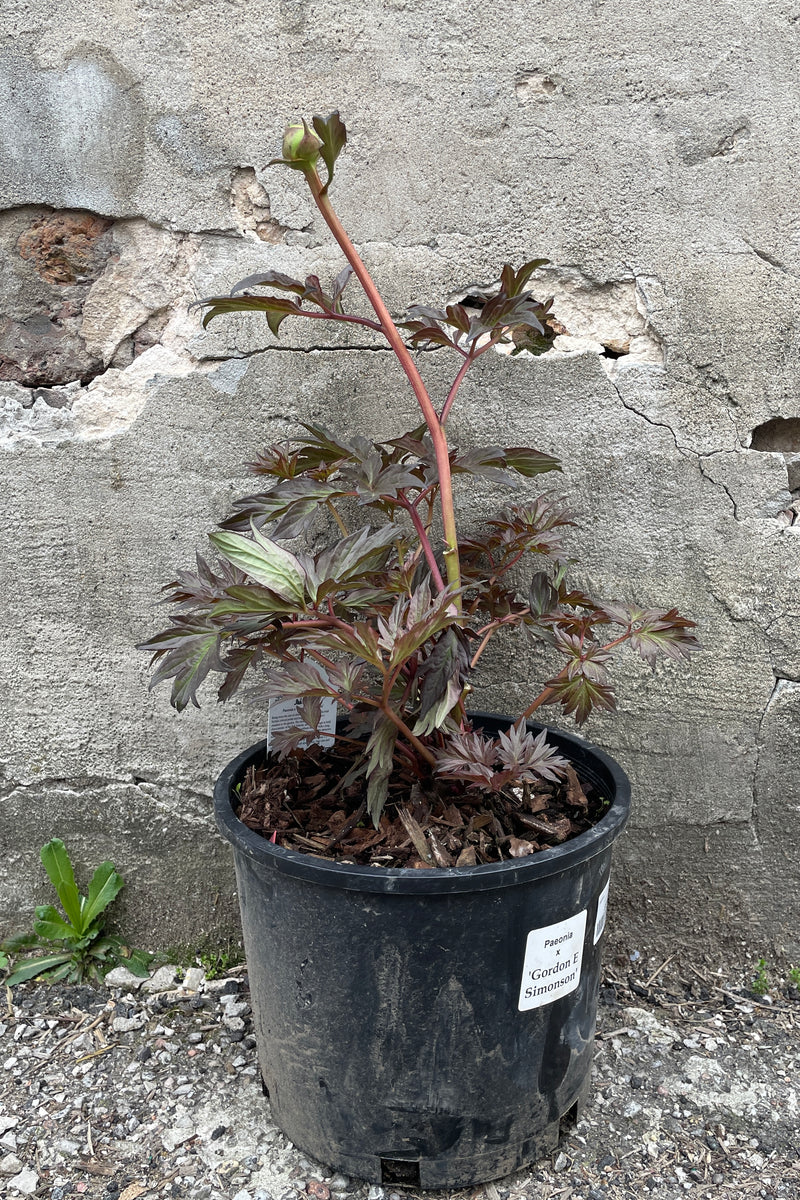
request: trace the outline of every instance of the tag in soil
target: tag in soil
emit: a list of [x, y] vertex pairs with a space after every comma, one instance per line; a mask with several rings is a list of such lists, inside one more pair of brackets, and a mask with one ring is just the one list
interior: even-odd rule
[[545, 927], [530, 931], [527, 940], [518, 1007], [521, 1012], [543, 1006], [576, 990], [579, 985], [587, 914], [585, 910], [572, 917]]
[[[292, 728], [308, 728], [311, 734], [311, 729], [299, 714], [300, 699], [289, 698], [285, 699], [275, 698], [269, 700], [267, 733], [268, 743], [268, 753], [272, 748], [274, 733]], [[317, 732], [300, 744], [303, 749], [312, 744], [318, 744], [327, 749], [333, 746], [337, 712], [337, 701], [326, 697], [321, 699], [321, 717]]]
[[596, 945], [605, 928], [610, 884], [610, 877], [598, 899], [597, 911], [594, 929], [593, 944]]

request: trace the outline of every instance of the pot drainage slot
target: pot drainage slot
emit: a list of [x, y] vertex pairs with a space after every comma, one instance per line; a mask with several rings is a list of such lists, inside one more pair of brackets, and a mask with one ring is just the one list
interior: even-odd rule
[[413, 1187], [420, 1187], [420, 1161], [389, 1159], [380, 1159], [381, 1167], [381, 1180], [383, 1184], [398, 1184]]
[[579, 1101], [576, 1101], [561, 1118], [559, 1131], [560, 1135], [570, 1134], [580, 1119], [579, 1105]]

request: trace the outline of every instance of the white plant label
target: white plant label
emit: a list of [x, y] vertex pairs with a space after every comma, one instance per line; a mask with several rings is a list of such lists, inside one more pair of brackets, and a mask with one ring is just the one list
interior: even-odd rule
[[[299, 715], [300, 699], [288, 698], [273, 698], [269, 700], [267, 737], [268, 741], [268, 752], [271, 748], [275, 733], [292, 728], [308, 728], [311, 734], [311, 728]], [[302, 742], [302, 748], [315, 743], [327, 748], [333, 747], [337, 713], [337, 704], [336, 699], [325, 697], [321, 701], [321, 717], [317, 733]]]
[[605, 886], [598, 899], [598, 903], [593, 938], [593, 944], [596, 945], [602, 935], [605, 928], [606, 922], [610, 883], [610, 877]]
[[546, 1005], [577, 990], [580, 980], [587, 912], [583, 911], [570, 918], [529, 932], [527, 939], [518, 1007], [521, 1012]]

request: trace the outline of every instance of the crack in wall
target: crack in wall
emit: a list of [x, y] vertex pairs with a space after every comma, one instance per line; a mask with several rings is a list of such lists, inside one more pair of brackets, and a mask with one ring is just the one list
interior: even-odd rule
[[793, 277], [797, 277], [797, 273], [788, 267], [779, 259], [765, 251], [755, 246], [745, 238], [745, 243], [754, 255], [771, 267], [786, 275]]
[[[192, 789], [147, 779], [132, 774], [125, 777], [44, 777], [28, 783], [10, 781], [0, 791], [0, 803], [9, 803], [31, 791], [42, 792], [51, 797], [56, 794], [79, 797], [96, 797], [98, 792], [106, 794], [109, 800], [126, 789], [134, 788], [160, 813], [169, 816], [180, 810], [181, 819], [191, 824], [207, 825], [212, 818], [211, 794]], [[193, 813], [186, 810], [191, 807], [207, 811]]]
[[735, 498], [724, 481], [715, 480], [707, 471], [705, 467], [704, 460], [705, 456], [698, 456], [698, 465], [702, 476], [715, 486], [720, 488], [726, 495], [731, 502], [732, 510], [732, 514], [735, 521], [740, 522], [739, 509]]
[[372, 352], [392, 355], [394, 353], [390, 346], [370, 345], [355, 345], [341, 346], [321, 345], [303, 346], [271, 345], [247, 351], [233, 351], [223, 354], [219, 354], [203, 352], [195, 360], [199, 365], [232, 361], [242, 361], [268, 354], [275, 353], [306, 354], [315, 353], [328, 354], [344, 354], [358, 352]]
[[619, 386], [613, 376], [609, 375], [608, 380], [615, 392], [622, 406], [628, 411], [638, 416], [648, 424], [656, 428], [662, 428], [668, 431], [671, 436], [676, 449], [679, 454], [694, 463], [698, 463], [699, 457], [695, 452], [680, 444], [675, 430], [666, 422], [656, 420], [636, 407], [625, 399]]

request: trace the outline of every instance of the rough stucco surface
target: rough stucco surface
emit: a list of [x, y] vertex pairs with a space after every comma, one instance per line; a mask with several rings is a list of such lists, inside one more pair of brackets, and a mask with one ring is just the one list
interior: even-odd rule
[[[545, 360], [485, 359], [468, 379], [454, 424], [458, 439], [534, 445], [566, 459], [558, 486], [581, 515], [579, 577], [607, 596], [678, 607], [698, 621], [705, 649], [690, 671], [624, 665], [618, 716], [591, 721], [586, 733], [616, 754], [635, 781], [635, 817], [619, 854], [614, 901], [624, 937], [800, 955], [797, 898], [800, 708], [798, 446], [780, 439], [800, 416], [797, 331], [800, 285], [794, 146], [800, 9], [795, 3], [672, 5], [521, 3], [497, 12], [472, 3], [326, 2], [90, 4], [89, 8], [6, 3], [0, 63], [0, 378], [4, 640], [0, 684], [5, 712], [0, 771], [0, 929], [12, 929], [45, 895], [36, 851], [52, 835], [62, 836], [86, 868], [109, 855], [128, 879], [126, 929], [156, 946], [224, 939], [237, 925], [228, 851], [211, 832], [208, 797], [213, 776], [233, 753], [262, 732], [263, 717], [239, 703], [176, 716], [163, 693], [146, 693], [146, 661], [132, 647], [161, 621], [154, 599], [247, 486], [241, 463], [309, 417], [391, 436], [416, 419], [397, 368], [376, 342], [289, 324], [279, 347], [256, 319], [234, 318], [203, 334], [186, 304], [261, 268], [333, 274], [341, 262], [292, 173], [265, 169], [288, 118], [340, 107], [352, 140], [339, 168], [334, 200], [394, 311], [491, 285], [502, 263], [546, 254], [552, 264], [540, 281], [572, 335]], [[488, 661], [475, 697], [481, 705], [507, 711], [528, 695], [520, 641]], [[444, 387], [449, 363], [436, 351], [421, 361], [435, 388]], [[754, 429], [782, 418], [770, 450], [749, 449]], [[478, 513], [500, 499], [477, 490]]]

